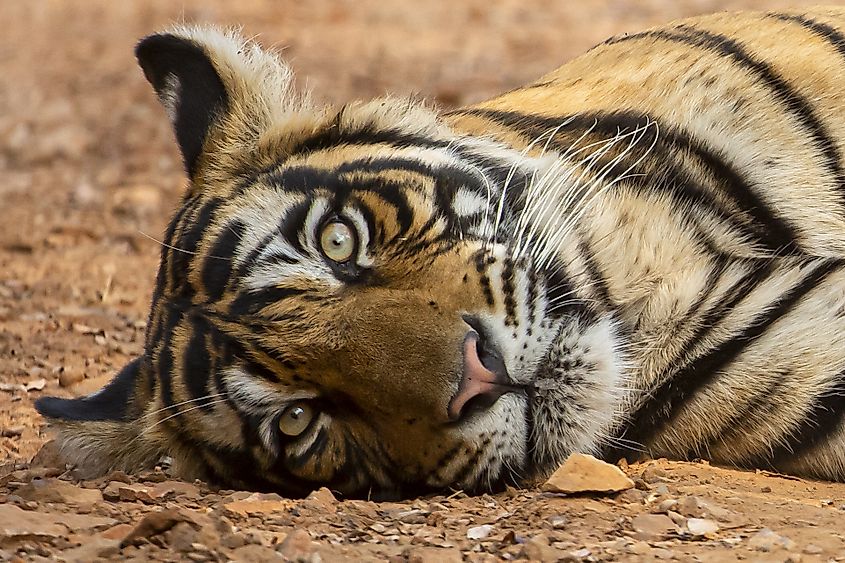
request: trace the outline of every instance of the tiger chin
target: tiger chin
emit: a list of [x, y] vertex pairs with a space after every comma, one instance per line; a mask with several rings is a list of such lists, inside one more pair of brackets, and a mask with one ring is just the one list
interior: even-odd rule
[[740, 13], [701, 17], [610, 40], [533, 83], [477, 105], [445, 112], [416, 100], [387, 98], [322, 108], [293, 88], [290, 68], [277, 56], [227, 30], [182, 26], [141, 40], [136, 58], [172, 123], [190, 183], [164, 237], [143, 352], [98, 393], [74, 399], [42, 398], [35, 406], [56, 427], [65, 459], [90, 473], [146, 468], [169, 456], [176, 474], [224, 485], [301, 496], [323, 485], [346, 496], [400, 497], [447, 489], [481, 492], [540, 480], [573, 452], [592, 453], [613, 461], [623, 456], [658, 455], [780, 470], [829, 479], [845, 479], [843, 429], [845, 354], [845, 202], [845, 99], [841, 97], [845, 11], [833, 8], [804, 13]]

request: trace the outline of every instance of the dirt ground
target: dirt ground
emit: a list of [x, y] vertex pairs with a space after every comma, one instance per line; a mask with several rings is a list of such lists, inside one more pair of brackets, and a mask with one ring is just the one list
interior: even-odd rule
[[172, 481], [165, 469], [131, 477], [119, 473], [91, 482], [54, 464], [45, 453], [28, 463], [50, 437], [31, 403], [42, 394], [80, 394], [100, 387], [129, 359], [139, 353], [159, 250], [157, 243], [185, 182], [167, 120], [132, 59], [135, 40], [176, 20], [238, 24], [265, 44], [283, 46], [302, 84], [314, 89], [316, 98], [334, 103], [381, 94], [419, 92], [449, 106], [476, 101], [534, 78], [608, 36], [692, 14], [732, 8], [773, 8], [809, 2], [694, 0], [586, 0], [574, 2], [511, 0], [393, 1], [365, 0], [148, 2], [0, 0], [0, 202], [0, 542], [0, 560], [168, 560], [441, 561], [519, 559], [579, 561], [692, 560], [814, 561], [845, 560], [845, 486], [714, 468], [704, 463], [650, 462], [625, 468], [637, 487], [615, 495], [564, 496], [533, 490], [512, 490], [497, 496], [467, 497], [461, 493], [398, 503], [340, 501], [324, 490], [301, 502], [275, 496], [213, 490], [204, 484]]

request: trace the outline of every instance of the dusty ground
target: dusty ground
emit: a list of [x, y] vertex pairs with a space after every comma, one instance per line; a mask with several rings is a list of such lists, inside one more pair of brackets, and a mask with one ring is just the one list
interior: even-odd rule
[[[419, 91], [447, 106], [477, 100], [531, 79], [608, 36], [690, 14], [739, 7], [775, 7], [808, 2], [687, 0], [547, 2], [470, 0], [417, 2], [345, 1], [134, 2], [37, 0], [32, 2], [0, 2], [0, 210], [0, 500], [0, 560], [54, 557], [87, 561], [99, 556], [115, 559], [266, 560], [283, 557], [323, 561], [397, 558], [419, 562], [524, 558], [577, 560], [656, 559], [819, 561], [845, 556], [845, 486], [711, 468], [707, 465], [660, 462], [627, 468], [639, 488], [613, 496], [565, 498], [533, 490], [470, 499], [460, 494], [393, 504], [336, 500], [324, 491], [303, 502], [170, 481], [165, 472], [78, 482], [73, 472], [27, 463], [47, 439], [42, 420], [32, 409], [32, 401], [43, 394], [81, 393], [101, 386], [120, 366], [139, 351], [159, 249], [157, 243], [184, 183], [168, 124], [132, 58], [132, 46], [139, 37], [175, 20], [239, 24], [267, 44], [284, 44], [301, 82], [313, 88], [318, 99], [336, 102], [383, 93]], [[164, 511], [137, 540], [120, 543], [144, 515]], [[691, 518], [703, 518], [712, 529], [699, 535]]]

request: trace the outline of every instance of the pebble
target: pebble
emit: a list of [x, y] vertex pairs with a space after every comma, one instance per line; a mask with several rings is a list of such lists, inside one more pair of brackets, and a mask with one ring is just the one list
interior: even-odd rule
[[491, 524], [485, 524], [479, 526], [471, 527], [467, 530], [466, 535], [467, 539], [476, 540], [485, 539], [493, 532], [494, 528]]
[[592, 492], [599, 493], [609, 493], [620, 492], [634, 487], [634, 482], [617, 467], [597, 459], [591, 455], [576, 453], [570, 456], [552, 475], [542, 487], [545, 491], [571, 494]]
[[276, 549], [282, 556], [291, 561], [295, 561], [308, 560], [316, 551], [317, 547], [316, 543], [312, 541], [310, 534], [305, 530], [301, 529], [295, 529], [287, 535], [287, 537], [280, 543]]
[[780, 535], [768, 528], [763, 528], [748, 539], [749, 547], [758, 551], [768, 552], [777, 549], [782, 548], [790, 550], [795, 547], [795, 542], [788, 538]]
[[292, 501], [288, 500], [265, 500], [254, 494], [243, 500], [237, 500], [223, 504], [223, 508], [227, 514], [237, 517], [258, 516], [270, 514], [274, 512], [285, 511], [296, 504]]
[[631, 526], [635, 533], [635, 537], [641, 540], [650, 541], [667, 538], [671, 533], [677, 532], [677, 525], [668, 516], [661, 514], [640, 514], [632, 518], [631, 522]]
[[408, 563], [460, 563], [464, 560], [461, 551], [455, 548], [429, 547], [414, 547], [405, 551], [403, 554]]
[[84, 373], [79, 370], [74, 370], [64, 369], [59, 375], [58, 382], [61, 387], [70, 387], [78, 383], [84, 379]]
[[16, 493], [24, 499], [37, 502], [60, 503], [89, 509], [104, 499], [99, 489], [86, 489], [55, 478], [47, 479], [34, 479], [29, 483], [19, 488]]
[[692, 536], [713, 536], [719, 531], [720, 527], [715, 521], [707, 519], [693, 518], [689, 518], [686, 523], [687, 529]]
[[16, 437], [21, 435], [26, 428], [23, 426], [11, 426], [3, 428], [0, 432], [0, 436], [5, 437]]
[[161, 511], [147, 514], [123, 539], [120, 544], [121, 548], [132, 544], [141, 539], [148, 539], [152, 537], [163, 533], [171, 529], [179, 522], [186, 522], [195, 526], [192, 520], [178, 510], [172, 509], [166, 509]]

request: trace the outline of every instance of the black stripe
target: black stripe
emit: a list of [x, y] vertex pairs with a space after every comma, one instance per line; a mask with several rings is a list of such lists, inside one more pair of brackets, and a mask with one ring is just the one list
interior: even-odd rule
[[180, 412], [179, 408], [174, 406], [172, 387], [174, 360], [174, 355], [172, 347], [172, 336], [174, 330], [183, 318], [184, 311], [169, 302], [166, 305], [166, 317], [162, 331], [162, 338], [155, 355], [155, 362], [157, 379], [159, 383], [159, 389], [163, 410], [161, 414], [162, 419]]
[[203, 263], [201, 276], [205, 290], [208, 296], [208, 302], [215, 302], [221, 299], [226, 288], [230, 281], [233, 267], [234, 254], [246, 230], [246, 225], [237, 220], [229, 225], [225, 225], [207, 254]]
[[574, 235], [578, 236], [578, 247], [579, 255], [584, 262], [587, 273], [590, 278], [588, 284], [595, 293], [596, 300], [602, 303], [606, 310], [613, 310], [615, 303], [611, 297], [609, 288], [606, 282], [606, 277], [601, 270], [598, 262], [588, 243], [576, 230]]
[[257, 314], [267, 307], [273, 304], [284, 300], [291, 297], [303, 294], [307, 290], [295, 288], [274, 286], [262, 288], [254, 291], [246, 291], [239, 294], [234, 300], [229, 308], [229, 314], [233, 316], [238, 317], [245, 315], [253, 315]]
[[[773, 411], [777, 408], [772, 399], [779, 393], [782, 386], [782, 381], [790, 377], [789, 373], [783, 370], [773, 370], [772, 376], [767, 386], [742, 405], [736, 405], [736, 412], [720, 422], [718, 430], [711, 430], [708, 426], [708, 437], [703, 438], [701, 443], [695, 445], [683, 455], [681, 459], [693, 459], [722, 446], [746, 440], [748, 428], [756, 424], [764, 423], [776, 419], [776, 415]], [[761, 468], [769, 465], [763, 463], [752, 465], [744, 463], [740, 464], [746, 467]], [[737, 403], [737, 398], [733, 397], [732, 402]]]
[[[657, 124], [658, 138], [652, 153], [667, 181], [658, 186], [655, 178], [641, 178], [638, 187], [652, 190], [665, 189], [679, 202], [690, 200], [774, 254], [795, 248], [796, 232], [785, 218], [779, 217], [743, 178], [722, 158], [709, 150], [689, 133], [679, 127], [666, 125], [645, 114], [629, 110], [614, 112], [591, 112], [565, 116], [539, 116], [505, 111], [473, 109], [460, 112], [489, 119], [534, 138], [565, 123], [549, 144], [559, 150], [567, 150], [584, 132], [593, 131], [609, 139], [622, 132], [635, 130], [650, 122]], [[683, 150], [695, 157], [737, 209], [752, 220], [751, 226], [738, 222], [734, 212], [725, 208], [695, 181], [691, 173], [674, 165], [683, 162], [671, 153], [673, 149]], [[635, 161], [643, 153], [631, 154], [631, 159]], [[617, 167], [627, 168], [627, 163], [620, 162]], [[646, 145], [651, 142], [644, 140], [639, 144]]]
[[[206, 322], [200, 318], [192, 317], [191, 322], [193, 330], [189, 341], [183, 352], [182, 376], [189, 394], [189, 399], [198, 399], [209, 395], [209, 378], [211, 374], [211, 367], [210, 352], [207, 345], [207, 331]], [[212, 399], [207, 398], [200, 401], [189, 403], [189, 409], [198, 406], [204, 411], [209, 413], [212, 409]]]
[[281, 221], [278, 232], [295, 250], [301, 254], [306, 254], [305, 249], [300, 238], [308, 214], [311, 208], [313, 202], [309, 200], [305, 200], [290, 207]]
[[[836, 260], [825, 260], [820, 263], [798, 284], [779, 296], [770, 307], [757, 315], [740, 333], [713, 347], [665, 379], [649, 396], [630, 419], [628, 427], [631, 432], [624, 437], [644, 444], [649, 437], [657, 435], [680, 414], [688, 400], [712, 381], [744, 351], [766, 332], [776, 322], [790, 313], [795, 306], [811, 291], [824, 281], [841, 263]], [[744, 280], [736, 286], [745, 286], [720, 307], [726, 314], [743, 300], [757, 284], [749, 286]], [[705, 333], [711, 331], [715, 324], [708, 324]], [[686, 350], [694, 350], [691, 343]]]
[[845, 35], [831, 25], [814, 20], [804, 15], [776, 13], [770, 15], [779, 20], [798, 23], [803, 27], [811, 31], [828, 42], [845, 58]]
[[814, 111], [810, 102], [795, 89], [766, 62], [755, 58], [738, 42], [725, 36], [686, 25], [681, 25], [676, 28], [680, 33], [663, 30], [656, 30], [620, 38], [610, 41], [614, 43], [640, 37], [653, 37], [705, 49], [724, 57], [731, 58], [742, 67], [756, 74], [758, 78], [789, 111], [798, 117], [799, 122], [813, 140], [827, 162], [827, 166], [841, 190], [845, 190], [845, 172], [842, 168], [842, 160], [833, 138]]
[[363, 127], [350, 131], [342, 130], [339, 124], [343, 109], [333, 124], [322, 131], [302, 141], [290, 150], [289, 156], [325, 150], [336, 146], [349, 145], [367, 145], [384, 144], [399, 148], [410, 147], [445, 148], [449, 143], [418, 134], [414, 134], [395, 129], [379, 130], [373, 125]]
[[195, 214], [188, 217], [182, 221], [182, 228], [173, 244], [177, 250], [171, 255], [171, 268], [173, 285], [171, 289], [172, 293], [184, 297], [190, 296], [193, 292], [188, 281], [188, 274], [191, 262], [194, 260], [200, 240], [210, 225], [215, 213], [224, 201], [218, 198], [214, 198], [205, 202]]
[[783, 442], [776, 446], [771, 452], [767, 452], [759, 457], [776, 466], [780, 466], [789, 460], [799, 457], [827, 441], [840, 429], [845, 413], [845, 372], [840, 372], [817, 396], [801, 421], [787, 432]]

